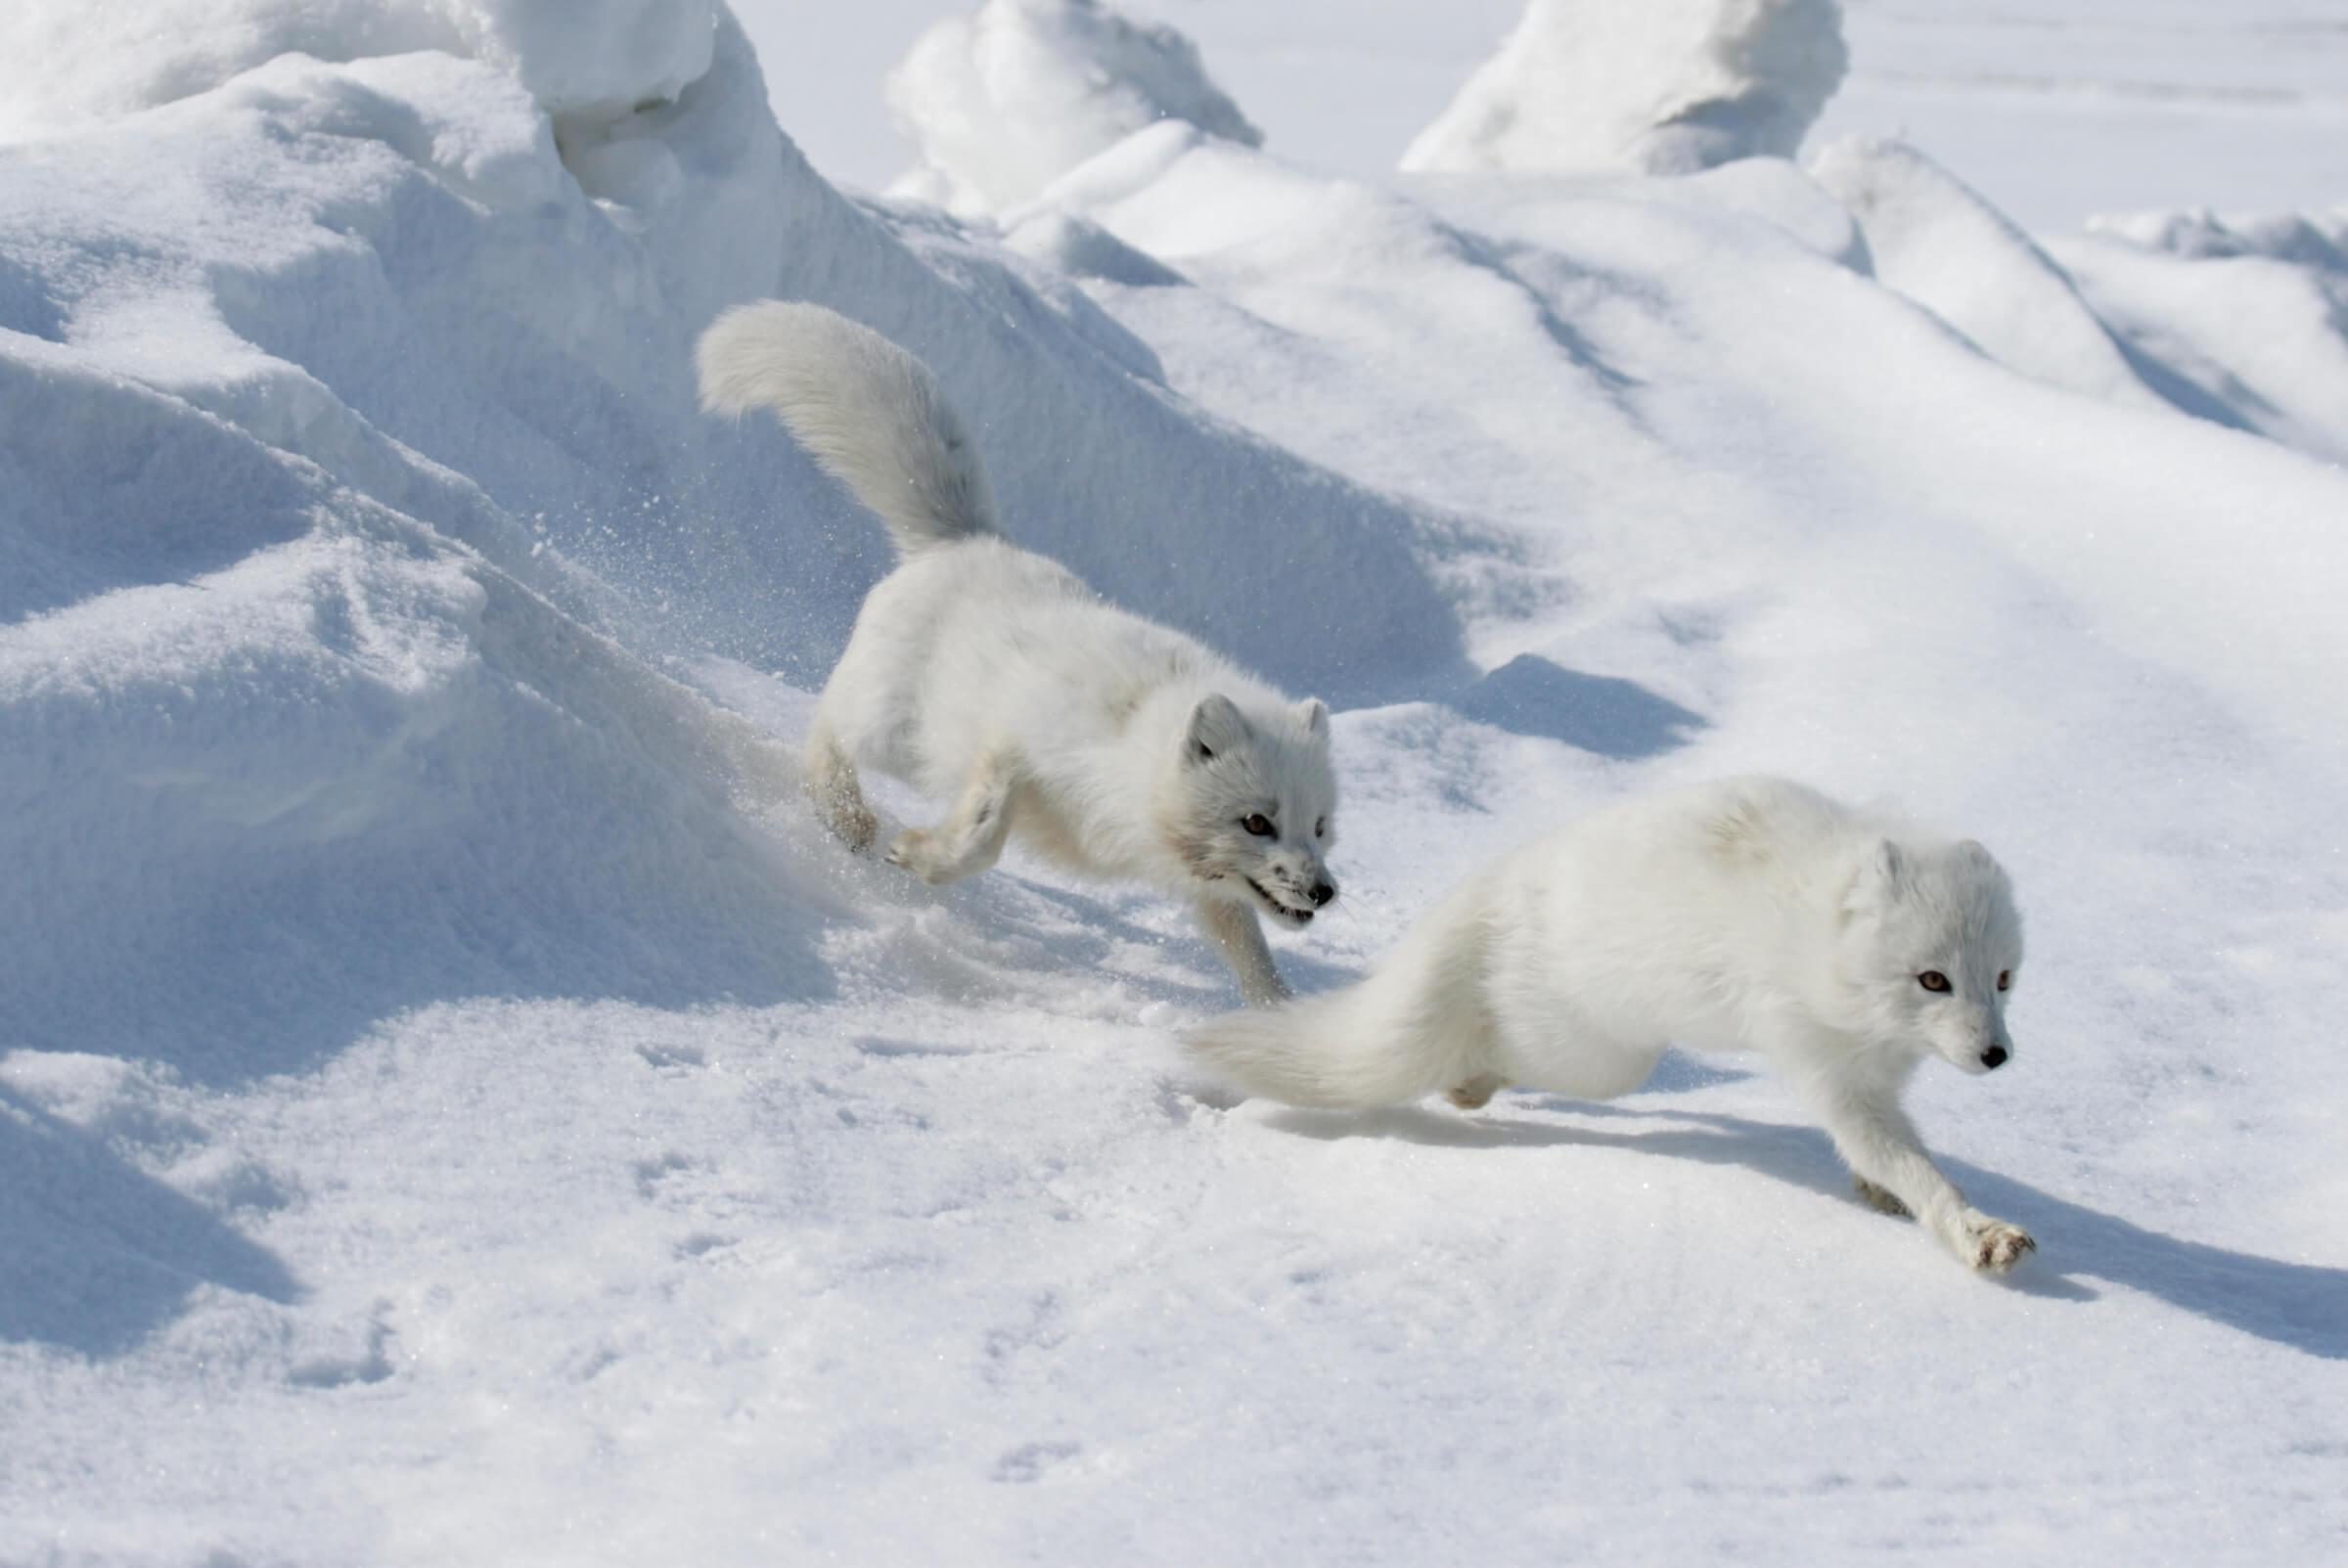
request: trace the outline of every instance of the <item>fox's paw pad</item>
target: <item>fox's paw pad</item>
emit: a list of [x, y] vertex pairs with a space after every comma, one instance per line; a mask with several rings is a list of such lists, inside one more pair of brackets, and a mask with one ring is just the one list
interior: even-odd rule
[[1478, 1074], [1464, 1081], [1446, 1092], [1446, 1098], [1457, 1107], [1469, 1110], [1482, 1108], [1498, 1091], [1507, 1087], [1508, 1080], [1498, 1074]]
[[907, 829], [897, 834], [885, 856], [887, 863], [907, 871], [927, 881], [933, 869], [928, 851], [929, 832], [920, 829]]
[[1982, 1219], [1969, 1225], [1966, 1259], [1974, 1270], [1986, 1273], [2004, 1274], [2015, 1267], [2025, 1255], [2036, 1250], [2036, 1241], [2019, 1227], [2001, 1221]]
[[1893, 1216], [1908, 1216], [1911, 1212], [1906, 1203], [1888, 1189], [1864, 1178], [1854, 1176], [1852, 1182], [1854, 1190], [1861, 1199], [1879, 1212]]

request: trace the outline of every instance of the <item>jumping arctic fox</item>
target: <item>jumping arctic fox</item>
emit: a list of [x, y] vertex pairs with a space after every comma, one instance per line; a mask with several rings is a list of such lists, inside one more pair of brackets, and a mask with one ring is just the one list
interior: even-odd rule
[[940, 824], [898, 833], [886, 859], [935, 885], [991, 868], [1014, 830], [1039, 853], [1083, 873], [1150, 881], [1190, 900], [1252, 1006], [1287, 998], [1255, 913], [1299, 929], [1337, 895], [1324, 859], [1334, 829], [1328, 707], [1316, 698], [1293, 702], [1187, 637], [1106, 605], [1069, 570], [1000, 538], [990, 487], [968, 431], [925, 364], [882, 336], [818, 305], [767, 300], [727, 311], [700, 337], [697, 357], [703, 409], [729, 415], [769, 406], [825, 470], [847, 486], [885, 525], [901, 563], [868, 594], [847, 647], [818, 701], [805, 747], [806, 786], [821, 815], [851, 847], [869, 847], [879, 826], [862, 799], [856, 766], [875, 766], [953, 804]]
[[1929, 1159], [1898, 1100], [1909, 1075], [1928, 1052], [1977, 1075], [2011, 1058], [2003, 1008], [2022, 959], [2021, 927], [2007, 875], [1979, 843], [1934, 841], [1867, 817], [1789, 781], [1748, 777], [1619, 804], [1576, 823], [1479, 872], [1408, 932], [1367, 981], [1263, 1012], [1221, 1016], [1187, 1036], [1197, 1056], [1241, 1088], [1296, 1104], [1350, 1107], [1397, 1102], [1440, 1090], [1468, 1109], [1512, 1083], [1592, 1099], [1621, 1096], [1645, 1082], [1668, 1040], [1707, 1050], [1758, 1049], [1786, 1073], [1831, 1136], [1863, 1197], [1887, 1212], [1913, 1214], [1971, 1268], [2003, 1273], [2036, 1246], [2024, 1230], [1975, 1211]]

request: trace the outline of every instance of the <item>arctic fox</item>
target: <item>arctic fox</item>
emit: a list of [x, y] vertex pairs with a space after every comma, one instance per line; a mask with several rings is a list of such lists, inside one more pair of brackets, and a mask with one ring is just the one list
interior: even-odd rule
[[1870, 818], [1790, 781], [1747, 777], [1623, 803], [1582, 820], [1481, 871], [1411, 928], [1367, 981], [1263, 1012], [1226, 1015], [1190, 1032], [1189, 1045], [1210, 1067], [1247, 1091], [1304, 1105], [1356, 1107], [1397, 1102], [1440, 1090], [1468, 1109], [1512, 1083], [1592, 1099], [1621, 1096], [1644, 1083], [1668, 1040], [1707, 1050], [1758, 1049], [1785, 1072], [1830, 1135], [1864, 1198], [1887, 1212], [1913, 1214], [1971, 1268], [2003, 1273], [2036, 1246], [2024, 1230], [1975, 1211], [1930, 1160], [1898, 1100], [1909, 1075], [1928, 1052], [1977, 1075], [2012, 1057], [2003, 1008], [2022, 959], [2021, 927], [2006, 874], [1978, 842], [1940, 842]]
[[901, 563], [871, 591], [814, 714], [805, 749], [806, 787], [823, 818], [853, 848], [869, 847], [879, 828], [860, 792], [857, 765], [875, 766], [953, 804], [940, 824], [898, 832], [885, 858], [936, 885], [991, 868], [1013, 831], [1042, 855], [1084, 873], [1148, 880], [1190, 900], [1251, 1006], [1287, 998], [1256, 915], [1301, 929], [1337, 895], [1324, 859], [1335, 829], [1328, 707], [1315, 697], [1293, 702], [1186, 636], [1106, 605], [1067, 569], [999, 536], [991, 491], [969, 432], [924, 363], [878, 334], [813, 303], [766, 301], [733, 308], [702, 334], [697, 355], [702, 407], [729, 415], [769, 406], [817, 462], [881, 519]]

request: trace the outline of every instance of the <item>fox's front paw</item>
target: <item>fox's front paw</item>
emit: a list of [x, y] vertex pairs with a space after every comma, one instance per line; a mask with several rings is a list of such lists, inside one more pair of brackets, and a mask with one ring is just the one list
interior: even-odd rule
[[2008, 1273], [2027, 1254], [2036, 1250], [2036, 1242], [2027, 1232], [2016, 1226], [1977, 1214], [1968, 1215], [1964, 1227], [1965, 1241], [1960, 1255], [1976, 1271], [1997, 1274]]
[[897, 834], [885, 857], [887, 863], [912, 873], [926, 882], [933, 882], [934, 862], [929, 850], [929, 831], [919, 829], [907, 829]]

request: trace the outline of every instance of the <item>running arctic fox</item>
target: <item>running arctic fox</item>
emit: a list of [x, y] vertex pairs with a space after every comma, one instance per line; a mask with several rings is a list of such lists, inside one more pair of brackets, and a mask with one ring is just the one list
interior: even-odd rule
[[806, 787], [823, 818], [855, 849], [870, 846], [879, 826], [862, 799], [856, 767], [869, 764], [954, 803], [940, 824], [898, 832], [885, 858], [936, 885], [989, 869], [1015, 830], [1037, 852], [1083, 873], [1150, 881], [1190, 900], [1252, 1006], [1287, 998], [1256, 915], [1301, 929], [1337, 895], [1324, 858], [1334, 832], [1328, 707], [1315, 697], [1293, 702], [1187, 637], [1106, 605], [1067, 569], [999, 536], [991, 490], [968, 430], [923, 362], [874, 332], [813, 303], [765, 301], [727, 311], [700, 337], [697, 357], [703, 409], [728, 415], [769, 406], [806, 450], [884, 523], [901, 563], [868, 594], [847, 647], [819, 700], [805, 747]]
[[1976, 1075], [2001, 1066], [2013, 1054], [2003, 1009], [2022, 958], [2021, 928], [2007, 875], [1979, 843], [1935, 841], [1846, 808], [1794, 782], [1747, 777], [1619, 804], [1558, 831], [1477, 874], [1409, 931], [1369, 980], [1270, 1010], [1222, 1016], [1190, 1033], [1189, 1045], [1212, 1068], [1250, 1092], [1303, 1105], [1353, 1107], [1392, 1103], [1441, 1090], [1469, 1109], [1512, 1083], [1592, 1099], [1624, 1095], [1644, 1083], [1668, 1041], [1710, 1050], [1758, 1049], [1790, 1077], [1851, 1169], [1859, 1194], [1885, 1212], [1913, 1214], [1971, 1268], [2004, 1273], [2036, 1245], [2023, 1230], [1975, 1211], [1927, 1156], [1898, 1098], [1911, 1072], [1929, 1052]]

